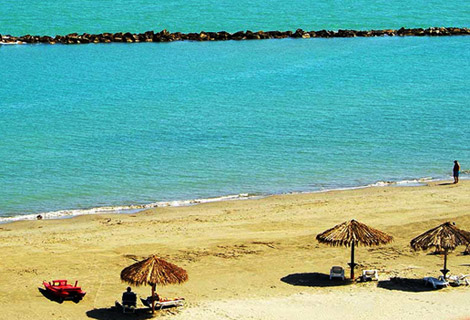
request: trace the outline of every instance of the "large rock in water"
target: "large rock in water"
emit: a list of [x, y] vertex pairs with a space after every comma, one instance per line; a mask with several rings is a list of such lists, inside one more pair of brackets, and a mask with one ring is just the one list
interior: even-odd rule
[[39, 38], [39, 42], [44, 43], [48, 43], [52, 41], [53, 39], [49, 36], [43, 36]]
[[244, 31], [238, 31], [238, 32], [233, 33], [231, 38], [234, 40], [241, 40], [246, 39], [246, 37]]
[[351, 37], [356, 37], [356, 32], [353, 30], [346, 30], [340, 29], [335, 33], [334, 32], [333, 36], [338, 37], [346, 38]]
[[228, 40], [230, 38], [230, 34], [228, 32], [224, 31], [219, 31], [218, 33], [217, 31], [216, 39], [219, 40]]
[[153, 31], [146, 31], [146, 32], [140, 35], [139, 36], [139, 40], [147, 42], [151, 42], [153, 41], [154, 33]]
[[170, 33], [165, 29], [159, 32], [160, 33], [155, 33], [153, 36], [153, 41], [156, 42], [164, 42], [169, 41], [170, 35]]
[[76, 38], [78, 38], [78, 43], [80, 43], [85, 44], [90, 43], [89, 34], [83, 33], [85, 34], [80, 35]]
[[259, 30], [261, 31], [257, 31], [256, 33], [259, 37], [259, 39], [269, 39], [269, 35], [268, 35], [263, 31]]
[[133, 34], [129, 32], [127, 32], [123, 34], [122, 39], [123, 42], [135, 42], [135, 39]]
[[188, 33], [187, 36], [188, 40], [194, 41], [198, 40], [199, 34], [195, 33]]
[[113, 34], [111, 33], [104, 33], [97, 35], [100, 41], [100, 42], [109, 43], [113, 41]]
[[332, 32], [331, 31], [323, 30], [319, 30], [321, 31], [316, 31], [316, 37], [327, 38], [331, 37], [332, 36]]
[[32, 43], [33, 39], [31, 35], [27, 34], [28, 35], [25, 35], [21, 37], [18, 38], [18, 40], [26, 43]]
[[277, 38], [281, 38], [282, 34], [280, 31], [268, 31], [264, 33], [268, 38], [272, 39]]
[[208, 35], [203, 31], [202, 30], [199, 34], [198, 39], [199, 41], [203, 41], [208, 40]]
[[90, 36], [90, 42], [95, 43], [99, 43], [101, 38], [99, 37], [102, 35], [96, 35], [94, 34]]
[[256, 40], [261, 39], [260, 35], [257, 33], [252, 32], [251, 30], [247, 30], [245, 34], [246, 38], [247, 39], [252, 40]]
[[[309, 34], [305, 32], [305, 31], [301, 29], [297, 29], [292, 35], [293, 38], [303, 38], [305, 34]], [[310, 35], [307, 36], [310, 37]]]
[[54, 37], [54, 41], [57, 42], [64, 44], [65, 42], [65, 41], [64, 37], [60, 35], [57, 35]]
[[113, 33], [112, 40], [112, 41], [117, 42], [122, 42], [123, 40], [123, 33], [115, 33], [114, 35]]

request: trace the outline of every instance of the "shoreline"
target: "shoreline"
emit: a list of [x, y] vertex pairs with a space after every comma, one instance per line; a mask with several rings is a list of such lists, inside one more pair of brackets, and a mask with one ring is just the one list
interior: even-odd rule
[[[0, 225], [20, 221], [25, 221], [38, 220], [39, 215], [41, 220], [69, 219], [77, 216], [88, 215], [121, 214], [132, 214], [155, 208], [172, 207], [184, 207], [197, 205], [206, 203], [230, 201], [247, 200], [264, 198], [272, 196], [296, 194], [324, 193], [334, 191], [351, 190], [380, 187], [409, 187], [422, 186], [429, 182], [440, 181], [444, 181], [447, 179], [441, 178], [423, 177], [415, 179], [396, 181], [378, 181], [371, 184], [347, 187], [330, 188], [317, 190], [289, 191], [281, 193], [269, 193], [257, 194], [243, 193], [203, 198], [163, 201], [159, 201], [146, 204], [125, 205], [94, 207], [82, 209], [65, 209], [54, 211], [45, 211], [21, 215], [17, 215], [0, 217]], [[463, 181], [468, 177], [461, 177]]]
[[[10, 293], [0, 298], [4, 318], [23, 320], [59, 318], [70, 319], [121, 319], [120, 314], [110, 308], [128, 285], [121, 282], [119, 275], [122, 269], [154, 253], [188, 271], [189, 281], [181, 285], [158, 287], [158, 293], [164, 297], [185, 297], [186, 306], [170, 315], [163, 311], [158, 313], [177, 319], [211, 320], [228, 319], [285, 319], [294, 315], [298, 319], [310, 319], [313, 313], [320, 319], [353, 319], [360, 313], [363, 319], [391, 319], [398, 315], [403, 319], [462, 319], [470, 315], [467, 305], [470, 294], [467, 287], [451, 287], [438, 290], [422, 285], [421, 279], [426, 276], [438, 276], [444, 258], [431, 252], [411, 251], [409, 240], [445, 221], [454, 221], [462, 230], [470, 230], [469, 200], [470, 182], [465, 180], [456, 185], [447, 180], [443, 182], [429, 182], [425, 186], [405, 188], [369, 188], [319, 193], [277, 195], [257, 200], [214, 202], [195, 206], [154, 208], [135, 215], [88, 215], [74, 218], [73, 223], [61, 220], [24, 221], [0, 226], [0, 252], [2, 259], [0, 277], [4, 291]], [[356, 254], [357, 272], [366, 269], [376, 269], [379, 273], [379, 281], [341, 285], [336, 282], [326, 285], [308, 280], [315, 274], [327, 276], [331, 265], [347, 267], [351, 249], [318, 244], [315, 235], [351, 218], [394, 236], [393, 243], [377, 247], [357, 247]], [[77, 280], [87, 294], [80, 303], [66, 302], [59, 304], [44, 297], [38, 290], [42, 281], [54, 279]], [[461, 255], [466, 246], [461, 246], [449, 255], [447, 266], [453, 275], [470, 273], [469, 256]], [[411, 279], [419, 285], [412, 287], [391, 285], [391, 277]], [[151, 289], [147, 286], [131, 287], [141, 297], [147, 297]], [[386, 306], [378, 309], [363, 301], [375, 301]], [[24, 313], [25, 296], [30, 312]], [[338, 308], [338, 302], [349, 307]]]
[[470, 28], [451, 27], [407, 28], [403, 27], [399, 29], [365, 30], [346, 30], [340, 29], [336, 31], [328, 30], [306, 31], [299, 29], [292, 31], [261, 31], [253, 32], [249, 30], [230, 33], [223, 31], [215, 32], [183, 33], [179, 32], [171, 33], [165, 29], [159, 32], [149, 31], [142, 33], [135, 33], [125, 32], [111, 33], [91, 34], [85, 33], [81, 34], [73, 33], [65, 35], [57, 35], [54, 37], [49, 36], [27, 35], [20, 36], [0, 35], [0, 44], [32, 44], [36, 43], [51, 44], [81, 44], [122, 42], [127, 43], [150, 42], [194, 41], [216, 41], [239, 40], [256, 40], [271, 39], [294, 38], [350, 38], [354, 37], [413, 36], [461, 36], [470, 35]]

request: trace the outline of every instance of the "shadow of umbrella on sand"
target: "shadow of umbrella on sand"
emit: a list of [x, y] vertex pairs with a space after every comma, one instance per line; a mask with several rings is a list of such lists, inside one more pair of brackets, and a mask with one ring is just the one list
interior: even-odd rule
[[453, 250], [460, 245], [470, 245], [470, 233], [466, 231], [457, 228], [454, 223], [446, 222], [419, 235], [411, 240], [410, 244], [413, 250], [427, 250], [434, 247], [438, 251], [444, 251], [444, 267], [440, 270], [445, 277], [449, 270], [447, 268], [447, 258], [448, 252]]
[[337, 225], [332, 228], [327, 230], [322, 233], [317, 235], [316, 238], [319, 242], [333, 246], [342, 246], [351, 247], [351, 261], [349, 265], [351, 269], [350, 275], [351, 279], [354, 279], [354, 269], [356, 265], [354, 261], [355, 247], [359, 245], [368, 246], [377, 246], [382, 244], [386, 244], [392, 241], [393, 237], [379, 230], [370, 227], [353, 219]]
[[[123, 269], [120, 276], [122, 281], [124, 281], [136, 286], [144, 285], [148, 285], [152, 286], [152, 297], [154, 297], [156, 286], [157, 285], [180, 284], [188, 280], [188, 275], [185, 270], [154, 255], [146, 259]], [[155, 310], [155, 300], [152, 298], [152, 314]]]

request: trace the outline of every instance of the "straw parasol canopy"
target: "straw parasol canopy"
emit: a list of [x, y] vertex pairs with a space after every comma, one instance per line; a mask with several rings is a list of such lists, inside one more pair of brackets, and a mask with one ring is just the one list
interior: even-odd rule
[[[154, 297], [155, 289], [156, 285], [180, 284], [188, 280], [188, 275], [185, 270], [154, 255], [144, 260], [127, 267], [121, 271], [121, 280], [136, 286], [147, 285], [147, 284], [152, 286], [152, 297]], [[152, 299], [152, 312], [154, 312], [154, 299]]]
[[351, 247], [351, 261], [349, 264], [351, 268], [351, 279], [354, 279], [354, 268], [356, 265], [354, 262], [354, 248], [359, 245], [368, 246], [376, 246], [389, 243], [393, 240], [393, 237], [379, 230], [370, 227], [353, 219], [349, 221], [344, 222], [333, 227], [316, 236], [316, 238], [319, 242], [333, 246], [342, 246]]
[[446, 222], [419, 235], [411, 240], [410, 244], [413, 250], [427, 250], [434, 247], [438, 251], [444, 251], [444, 267], [441, 271], [445, 277], [448, 271], [447, 266], [447, 257], [448, 251], [454, 250], [457, 246], [470, 244], [470, 232], [465, 231], [460, 229], [455, 226], [455, 223], [450, 222]]

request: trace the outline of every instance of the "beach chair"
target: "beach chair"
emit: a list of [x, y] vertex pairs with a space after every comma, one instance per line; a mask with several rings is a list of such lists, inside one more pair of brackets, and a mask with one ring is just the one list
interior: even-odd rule
[[330, 270], [330, 280], [332, 280], [334, 278], [342, 278], [340, 279], [344, 280], [344, 269], [340, 266], [333, 266]]
[[453, 285], [458, 285], [456, 286], [465, 285], [470, 285], [470, 283], [469, 279], [470, 275], [466, 275], [460, 274], [462, 275], [449, 275], [447, 278], [448, 280], [452, 282]]
[[362, 273], [361, 280], [364, 281], [378, 281], [378, 271], [376, 270], [363, 270]]
[[115, 303], [116, 308], [121, 308], [123, 313], [135, 313], [137, 301], [137, 297], [135, 293], [131, 292], [125, 292], [123, 295], [122, 299], [122, 303], [121, 303], [117, 301]]
[[[163, 298], [155, 301], [155, 309], [164, 309], [174, 307], [179, 307], [184, 305], [184, 300], [186, 299], [178, 297], [180, 298], [175, 298], [171, 299], [167, 298]], [[148, 299], [141, 299], [142, 304], [147, 307], [151, 308], [152, 306], [152, 302], [151, 297], [146, 298]]]
[[427, 277], [423, 278], [425, 285], [431, 284], [435, 289], [438, 287], [446, 287], [450, 284], [449, 283], [443, 276], [439, 276], [438, 278], [432, 277]]

